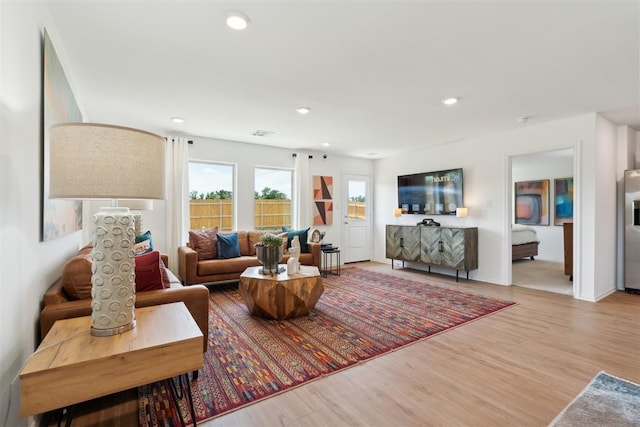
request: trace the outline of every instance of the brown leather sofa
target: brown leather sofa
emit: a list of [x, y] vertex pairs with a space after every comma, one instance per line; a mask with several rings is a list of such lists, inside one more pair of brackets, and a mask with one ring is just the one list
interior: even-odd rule
[[[203, 334], [203, 352], [207, 352], [208, 334], [209, 302], [209, 291], [204, 285], [186, 287], [181, 284], [179, 280], [171, 271], [166, 269], [170, 285], [170, 288], [140, 292], [136, 293], [136, 307], [143, 307], [176, 302], [183, 302], [193, 317]], [[42, 340], [57, 320], [91, 315], [91, 298], [73, 300], [65, 291], [63, 281], [60, 277], [47, 291], [44, 296], [44, 307], [41, 312], [40, 319], [40, 335]], [[168, 261], [166, 255], [161, 255], [166, 266]]]
[[[178, 257], [179, 269], [178, 273], [183, 284], [187, 285], [200, 284], [217, 284], [238, 280], [243, 272], [248, 267], [261, 265], [257, 258], [254, 244], [260, 240], [261, 233], [257, 231], [238, 231], [238, 241], [241, 256], [236, 258], [199, 260], [197, 252], [188, 245], [178, 247]], [[320, 269], [321, 261], [321, 243], [308, 242], [308, 252], [300, 255], [299, 260], [302, 265], [316, 266]], [[285, 250], [283, 260], [280, 262], [285, 264], [289, 258], [289, 253]]]

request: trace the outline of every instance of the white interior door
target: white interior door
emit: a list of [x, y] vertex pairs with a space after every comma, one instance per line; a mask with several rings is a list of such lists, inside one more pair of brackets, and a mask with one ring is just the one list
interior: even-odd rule
[[372, 251], [371, 244], [371, 202], [370, 177], [362, 175], [353, 175], [345, 174], [343, 178], [344, 211], [343, 218], [343, 246], [341, 250], [343, 262], [346, 263], [370, 260]]

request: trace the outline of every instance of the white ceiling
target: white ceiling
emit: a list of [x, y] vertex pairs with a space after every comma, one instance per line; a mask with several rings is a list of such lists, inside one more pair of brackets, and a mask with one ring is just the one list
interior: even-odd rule
[[[135, 127], [162, 134], [199, 136], [370, 158], [386, 157], [416, 148], [505, 131], [592, 112], [601, 112], [617, 124], [627, 124], [640, 131], [640, 0], [559, 1], [455, 1], [317, 1], [190, 1], [48, 0], [55, 24], [52, 38], [86, 120]], [[225, 13], [234, 10], [242, 11], [253, 21], [245, 32], [233, 31], [224, 25]], [[442, 106], [441, 99], [452, 96], [461, 97], [454, 107]], [[294, 111], [300, 105], [310, 106], [311, 113], [303, 117]], [[269, 137], [251, 136], [257, 130], [273, 131]], [[173, 115], [187, 119], [180, 125], [170, 122]], [[526, 124], [518, 123], [517, 117], [530, 116]]]

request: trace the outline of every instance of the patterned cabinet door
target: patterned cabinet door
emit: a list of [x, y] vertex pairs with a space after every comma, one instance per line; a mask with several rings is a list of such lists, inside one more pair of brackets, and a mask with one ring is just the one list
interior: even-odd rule
[[442, 264], [441, 239], [443, 228], [439, 227], [421, 226], [421, 232], [420, 236], [421, 244], [420, 261], [429, 264]]
[[386, 232], [386, 258], [410, 261], [417, 261], [420, 257], [420, 243], [419, 228], [414, 226], [405, 226], [387, 225]]
[[443, 252], [442, 265], [460, 270], [469, 271], [478, 268], [478, 228], [445, 228], [442, 233], [442, 246]]
[[386, 236], [385, 240], [386, 244], [386, 258], [395, 259], [401, 259], [402, 253], [402, 246], [401, 242], [402, 232], [401, 234], [402, 229], [400, 226], [388, 225], [386, 227]]
[[464, 270], [465, 262], [465, 229], [459, 228], [448, 228], [442, 230], [442, 264], [446, 266], [460, 270]]

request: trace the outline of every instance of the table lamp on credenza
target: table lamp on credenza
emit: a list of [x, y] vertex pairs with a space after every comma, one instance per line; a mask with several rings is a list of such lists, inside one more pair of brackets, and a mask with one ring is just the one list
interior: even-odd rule
[[468, 208], [464, 207], [460, 207], [456, 209], [456, 217], [461, 218], [462, 218], [463, 224], [464, 227], [466, 220], [467, 215], [468, 217]]
[[112, 199], [112, 206], [100, 209], [93, 217], [92, 318], [91, 334], [97, 336], [107, 336], [122, 333], [135, 327], [135, 264], [133, 247], [135, 242], [134, 221], [128, 207], [118, 207], [118, 199], [164, 199], [166, 191], [165, 180], [165, 139], [157, 135], [134, 129], [110, 125], [86, 123], [67, 123], [53, 126], [50, 130], [50, 197], [87, 200], [102, 199]]

